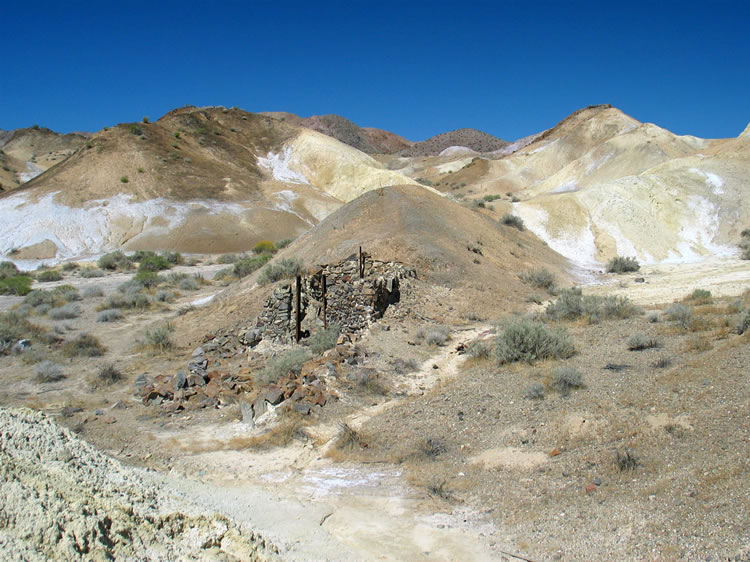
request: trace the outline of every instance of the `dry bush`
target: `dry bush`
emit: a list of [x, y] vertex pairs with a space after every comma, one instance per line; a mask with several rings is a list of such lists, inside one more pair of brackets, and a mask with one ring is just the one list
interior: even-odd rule
[[56, 382], [65, 378], [62, 366], [48, 360], [45, 360], [35, 368], [36, 373], [35, 380], [40, 383]]
[[568, 332], [563, 328], [553, 328], [535, 320], [519, 319], [510, 322], [502, 331], [496, 340], [495, 356], [500, 364], [522, 361], [532, 363], [537, 360], [552, 358], [568, 358], [575, 354], [575, 348]]
[[636, 258], [632, 257], [628, 257], [616, 256], [607, 263], [606, 269], [608, 273], [616, 273], [618, 274], [630, 272], [635, 272], [640, 269], [640, 265]]
[[521, 281], [534, 287], [544, 289], [550, 292], [554, 290], [556, 283], [555, 276], [545, 268], [538, 269], [535, 269], [522, 271], [519, 275]]
[[121, 372], [114, 364], [105, 364], [98, 370], [97, 375], [98, 380], [103, 382], [109, 385], [113, 384], [122, 380], [123, 376]]
[[553, 373], [551, 385], [557, 391], [564, 396], [568, 395], [571, 390], [585, 388], [585, 385], [582, 373], [577, 369], [570, 367], [560, 367]]
[[660, 346], [660, 342], [654, 337], [646, 335], [642, 333], [638, 333], [629, 337], [627, 343], [628, 350], [633, 351], [639, 351], [656, 348]]
[[64, 344], [62, 348], [63, 355], [67, 357], [95, 357], [100, 356], [107, 350], [95, 336], [85, 333], [80, 335], [76, 338]]
[[615, 464], [617, 468], [621, 471], [632, 471], [636, 469], [640, 464], [639, 459], [635, 456], [628, 450], [623, 451], [625, 452], [616, 451]]
[[710, 350], [714, 347], [708, 337], [704, 336], [696, 336], [692, 337], [685, 342], [684, 349], [687, 352], [702, 352]]

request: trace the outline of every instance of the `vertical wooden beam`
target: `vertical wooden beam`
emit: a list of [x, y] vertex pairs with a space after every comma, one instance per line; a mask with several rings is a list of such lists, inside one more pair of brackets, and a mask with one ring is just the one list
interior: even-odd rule
[[327, 281], [326, 276], [324, 273], [322, 276], [322, 297], [323, 317], [324, 329], [328, 329], [327, 314]]
[[360, 279], [362, 279], [364, 275], [364, 266], [362, 248], [363, 247], [359, 246], [359, 275]]
[[297, 274], [296, 279], [296, 288], [295, 290], [296, 294], [295, 329], [295, 339], [296, 343], [299, 343], [301, 336], [301, 276]]

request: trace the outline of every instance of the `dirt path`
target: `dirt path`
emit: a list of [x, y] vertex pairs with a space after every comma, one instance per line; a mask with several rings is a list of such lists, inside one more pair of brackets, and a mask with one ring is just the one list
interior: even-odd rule
[[[301, 560], [317, 559], [336, 560], [394, 560], [428, 558], [435, 560], [498, 560], [499, 554], [487, 539], [492, 534], [497, 541], [497, 531], [489, 521], [461, 506], [451, 506], [406, 483], [401, 470], [389, 464], [334, 463], [324, 456], [326, 446], [316, 448], [309, 442], [271, 451], [243, 450], [216, 451], [182, 456], [166, 480], [173, 487], [205, 504], [209, 508], [225, 512], [282, 545], [284, 559]], [[457, 332], [449, 345], [439, 348], [411, 378], [407, 396], [427, 391], [438, 383], [456, 375], [464, 357], [455, 348], [489, 330], [488, 325]], [[240, 422], [198, 428], [187, 435], [178, 432], [162, 433], [156, 438], [182, 441], [187, 448], [209, 443], [217, 444], [248, 433], [249, 428]], [[351, 415], [345, 422], [356, 428], [372, 417], [406, 399], [401, 396]], [[337, 428], [319, 425], [305, 429], [318, 442], [332, 440]]]

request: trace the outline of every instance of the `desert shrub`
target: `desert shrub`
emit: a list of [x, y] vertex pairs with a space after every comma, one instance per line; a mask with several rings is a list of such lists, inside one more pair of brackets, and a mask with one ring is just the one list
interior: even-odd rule
[[113, 309], [107, 309], [100, 311], [97, 317], [97, 322], [113, 322], [119, 320], [123, 317], [122, 313], [120, 309], [115, 308]]
[[33, 281], [32, 277], [27, 275], [15, 275], [17, 276], [0, 277], [0, 295], [14, 295], [23, 296], [27, 295], [31, 292], [31, 288]]
[[153, 349], [157, 349], [162, 352], [171, 348], [173, 344], [170, 338], [170, 333], [174, 332], [174, 328], [169, 322], [163, 326], [152, 329], [147, 329], [144, 334], [145, 343]]
[[314, 354], [320, 354], [329, 349], [333, 348], [336, 344], [341, 330], [339, 324], [333, 324], [326, 329], [317, 331], [308, 338], [309, 347]]
[[48, 305], [51, 307], [58, 299], [52, 291], [38, 290], [33, 290], [25, 296], [24, 301], [27, 304], [35, 308], [41, 305]]
[[164, 256], [154, 255], [150, 255], [139, 261], [138, 272], [156, 272], [168, 269], [172, 266], [170, 263]]
[[706, 304], [710, 304], [712, 301], [712, 295], [711, 291], [703, 289], [696, 289], [684, 300], [690, 301], [697, 305]]
[[535, 269], [522, 271], [519, 276], [521, 281], [532, 286], [550, 291], [554, 288], [556, 283], [555, 276], [545, 268], [541, 268], [539, 269]]
[[106, 349], [95, 336], [85, 333], [80, 335], [76, 338], [64, 344], [62, 348], [63, 356], [70, 357], [80, 356], [91, 357], [101, 356], [106, 350]]
[[140, 293], [128, 293], [124, 294], [114, 293], [109, 295], [98, 309], [103, 310], [116, 308], [123, 309], [145, 309], [149, 307], [151, 302], [147, 295]]
[[97, 264], [100, 269], [107, 270], [129, 270], [132, 266], [132, 260], [121, 251], [116, 251], [103, 255], [98, 259]]
[[654, 311], [650, 313], [649, 313], [647, 317], [647, 321], [650, 323], [658, 323], [660, 319], [660, 315], [658, 312]]
[[97, 375], [98, 380], [110, 385], [122, 380], [123, 376], [120, 370], [113, 364], [105, 364], [98, 370]]
[[491, 195], [486, 195], [482, 198], [486, 202], [492, 202], [496, 200], [501, 198], [501, 195], [493, 194], [489, 194]]
[[563, 395], [569, 394], [571, 390], [579, 389], [585, 387], [582, 373], [577, 369], [570, 367], [559, 367], [553, 374], [551, 383], [552, 387]]
[[120, 177], [121, 184], [122, 183], [128, 183], [129, 181], [129, 177], [124, 175]]
[[132, 282], [139, 284], [143, 288], [151, 288], [155, 287], [164, 282], [164, 278], [154, 271], [139, 271], [133, 278]]
[[503, 364], [520, 361], [531, 363], [537, 360], [552, 358], [568, 358], [576, 352], [571, 338], [565, 328], [552, 328], [538, 321], [523, 319], [516, 319], [507, 324], [496, 340], [495, 355], [499, 363]]
[[100, 269], [96, 268], [85, 268], [80, 271], [80, 278], [97, 278], [102, 277], [106, 274]]
[[81, 313], [81, 308], [77, 304], [67, 303], [61, 307], [55, 308], [50, 309], [47, 314], [52, 320], [56, 320], [73, 319], [79, 317]]
[[236, 262], [241, 258], [236, 254], [222, 254], [217, 259], [217, 263], [222, 264], [232, 264]]
[[437, 346], [442, 346], [450, 340], [450, 329], [445, 326], [434, 326], [427, 329], [424, 336], [424, 340], [428, 345]]
[[544, 399], [545, 395], [545, 388], [543, 384], [539, 383], [534, 383], [527, 387], [524, 393], [524, 397], [528, 399], [537, 400]]
[[199, 289], [200, 285], [197, 279], [193, 277], [187, 277], [179, 282], [179, 289], [187, 291], [194, 291]]
[[43, 271], [37, 274], [36, 277], [37, 281], [42, 282], [52, 282], [61, 280], [63, 278], [60, 272], [56, 270], [46, 270], [48, 271]]
[[154, 297], [157, 302], [169, 302], [174, 301], [175, 295], [172, 291], [168, 290], [161, 290], [156, 293]]
[[75, 270], [79, 268], [79, 264], [76, 262], [65, 262], [67, 263], [63, 264], [62, 269], [63, 271], [68, 272]]
[[689, 329], [692, 324], [693, 318], [693, 310], [690, 306], [678, 303], [673, 303], [664, 312], [669, 320], [678, 324], [682, 328], [686, 330]]
[[640, 269], [640, 265], [635, 257], [628, 257], [616, 256], [607, 263], [606, 268], [607, 272], [620, 274], [630, 272], [635, 272]]
[[261, 284], [268, 284], [283, 279], [291, 278], [302, 273], [303, 269], [303, 263], [297, 259], [282, 259], [275, 263], [270, 263], [262, 270], [257, 282]]
[[523, 220], [519, 217], [513, 214], [507, 213], [500, 219], [500, 223], [504, 225], [516, 228], [521, 231], [525, 230]]
[[284, 239], [276, 243], [276, 248], [280, 250], [281, 249], [285, 248], [294, 241], [294, 239], [288, 238], [289, 239]]
[[239, 260], [235, 262], [232, 271], [235, 276], [241, 278], [249, 275], [259, 269], [268, 262], [272, 257], [268, 254], [263, 254], [258, 256], [239, 259]]
[[83, 300], [77, 288], [69, 284], [65, 284], [54, 288], [52, 291], [53, 295], [65, 302], [70, 302]]
[[44, 333], [43, 329], [29, 322], [26, 317], [14, 311], [4, 313], [0, 313], [0, 343], [7, 344], [11, 344], [21, 339], [31, 339], [40, 336]]
[[176, 265], [181, 265], [184, 263], [184, 259], [180, 252], [176, 252], [164, 251], [161, 255], [169, 264]]
[[177, 272], [172, 272], [166, 275], [166, 282], [172, 285], [177, 285], [183, 280], [189, 277], [189, 275], [185, 273]]
[[629, 337], [627, 341], [627, 346], [630, 351], [640, 351], [642, 350], [656, 348], [660, 346], [659, 342], [656, 338], [640, 333], [636, 333]]
[[276, 250], [275, 246], [273, 242], [268, 240], [264, 240], [259, 242], [253, 247], [252, 252], [256, 254], [271, 253], [275, 252]]
[[233, 268], [223, 268], [215, 273], [213, 279], [216, 281], [234, 277], [234, 273]]
[[466, 348], [466, 352], [471, 358], [480, 359], [485, 359], [490, 357], [491, 353], [490, 347], [487, 342], [475, 340], [470, 342]]
[[658, 369], [669, 368], [672, 364], [672, 360], [667, 357], [662, 357], [651, 363], [651, 367]]
[[0, 262], [0, 278], [13, 277], [21, 274], [22, 273], [13, 262], [9, 261]]
[[83, 289], [82, 294], [82, 298], [88, 298], [101, 297], [104, 293], [102, 288], [98, 286], [90, 286]]
[[471, 203], [472, 208], [486, 208], [486, 202], [482, 199], [473, 199], [472, 198]]
[[35, 370], [36, 375], [35, 378], [36, 381], [42, 383], [56, 382], [65, 378], [63, 369], [60, 365], [48, 360], [45, 360], [38, 365]]
[[744, 314], [738, 323], [735, 329], [736, 333], [742, 335], [750, 329], [750, 309], [744, 313]]
[[684, 347], [685, 351], [691, 351], [700, 352], [707, 351], [713, 348], [711, 341], [705, 336], [695, 336], [686, 341]]
[[593, 324], [605, 319], [624, 319], [640, 313], [640, 309], [630, 301], [627, 297], [617, 296], [602, 297], [590, 295], [583, 295], [580, 288], [561, 289], [558, 299], [545, 308], [546, 315], [553, 320], [572, 320], [584, 317], [588, 322]]
[[340, 451], [360, 449], [363, 445], [363, 440], [361, 435], [347, 424], [341, 421], [338, 426], [338, 431], [335, 439], [333, 443], [333, 448]]
[[640, 464], [639, 459], [627, 450], [622, 453], [619, 451], [616, 452], [615, 463], [616, 467], [621, 471], [632, 471], [636, 469]]
[[291, 373], [298, 374], [301, 370], [302, 365], [311, 357], [309, 350], [300, 348], [296, 348], [288, 351], [268, 360], [263, 370], [259, 373], [258, 378], [260, 382], [265, 384], [275, 382], [284, 375]]

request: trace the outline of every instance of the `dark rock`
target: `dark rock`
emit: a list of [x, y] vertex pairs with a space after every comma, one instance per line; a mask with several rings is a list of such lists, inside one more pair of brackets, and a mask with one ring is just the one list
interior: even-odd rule
[[187, 386], [191, 387], [195, 386], [202, 387], [206, 385], [206, 381], [205, 377], [201, 374], [195, 373], [191, 373], [187, 378]]
[[180, 369], [177, 373], [175, 377], [175, 390], [179, 390], [186, 387], [187, 383], [187, 377], [184, 371]]
[[301, 414], [306, 415], [310, 413], [312, 407], [310, 403], [305, 401], [301, 401], [294, 404], [294, 410]]
[[597, 486], [601, 486], [602, 482], [600, 478], [599, 477], [595, 477], [593, 480], [593, 483]]
[[62, 407], [61, 414], [62, 416], [68, 418], [66, 417], [71, 417], [75, 414], [83, 411], [83, 409], [82, 408], [67, 406], [63, 408]]
[[265, 400], [271, 404], [276, 405], [283, 401], [284, 397], [284, 393], [280, 388], [276, 387], [271, 387], [268, 391], [265, 396]]
[[639, 278], [635, 278], [634, 281], [636, 283], [643, 283], [645, 282], [645, 278], [641, 277], [637, 277]]
[[145, 374], [141, 374], [136, 377], [134, 384], [137, 388], [141, 389], [148, 384], [149, 380], [147, 375]]
[[253, 409], [255, 417], [257, 418], [261, 416], [266, 413], [268, 409], [266, 400], [264, 396], [259, 396], [253, 403]]

